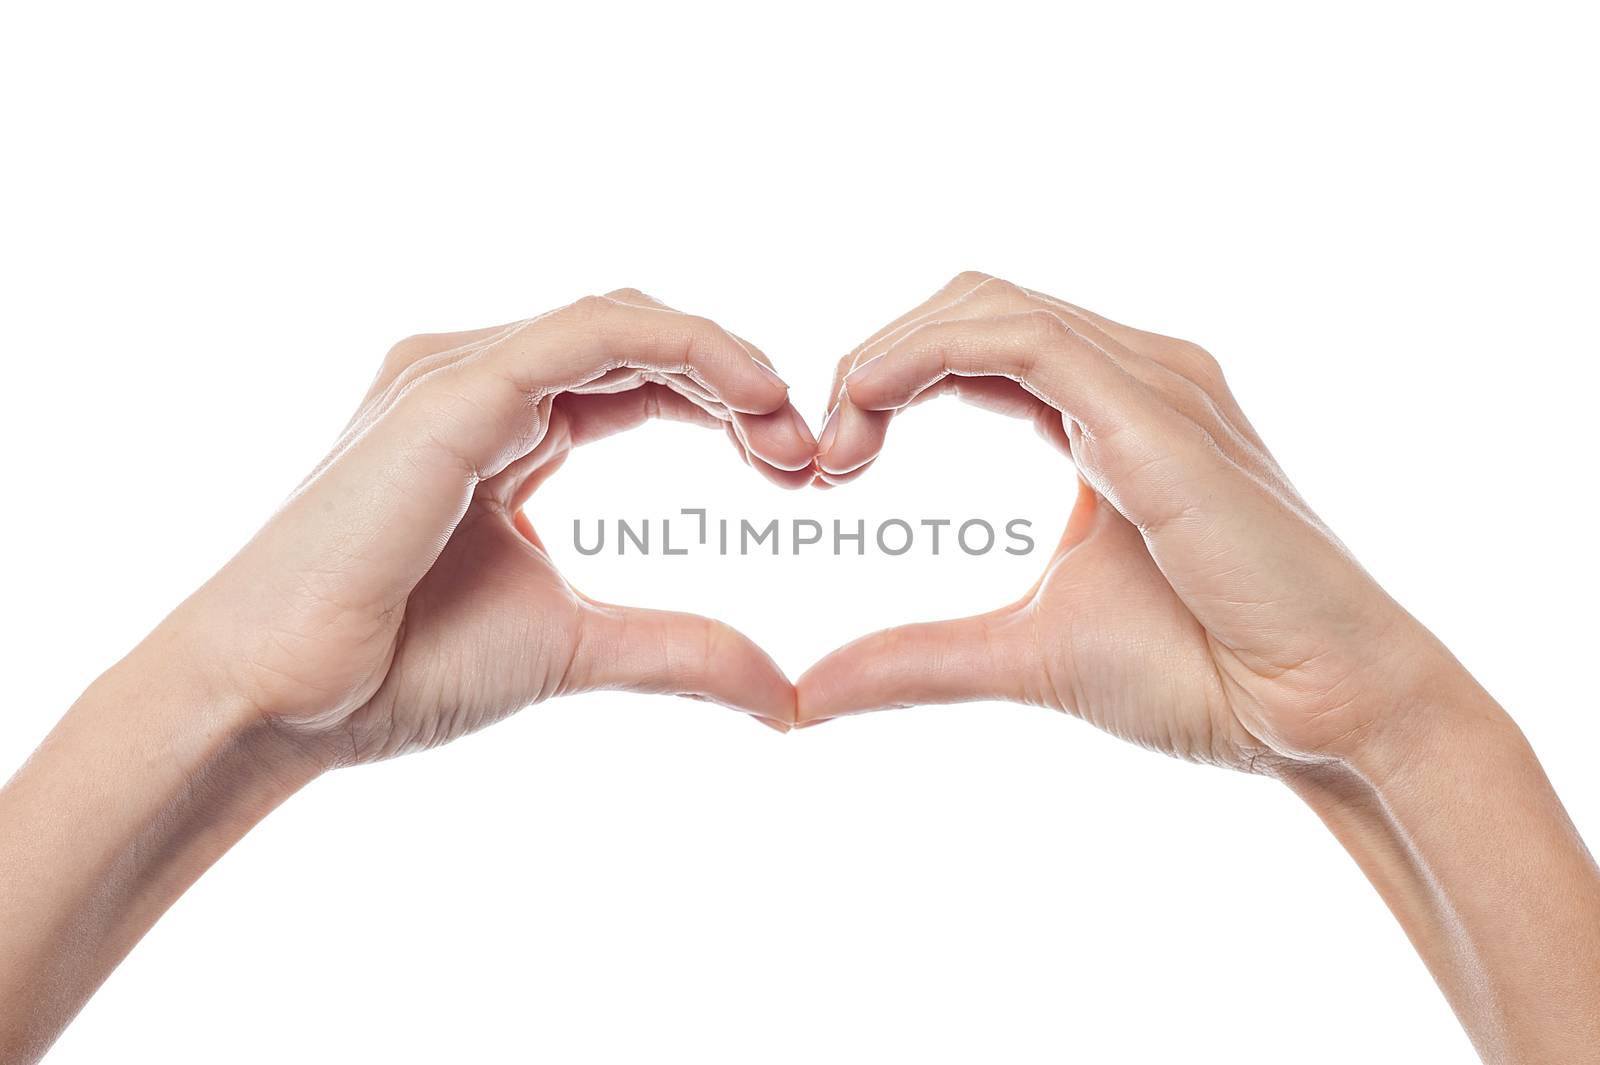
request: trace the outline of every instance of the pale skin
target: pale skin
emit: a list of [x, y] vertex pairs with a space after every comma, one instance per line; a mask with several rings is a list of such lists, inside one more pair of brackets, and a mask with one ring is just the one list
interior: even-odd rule
[[[842, 360], [819, 443], [760, 351], [714, 324], [625, 289], [508, 326], [402, 341], [328, 457], [233, 560], [82, 696], [0, 796], [0, 1061], [34, 1061], [169, 904], [260, 818], [324, 771], [443, 743], [542, 699], [599, 688], [682, 694], [731, 706], [782, 732], [873, 709], [965, 700], [1014, 700], [1066, 711], [1146, 748], [1282, 780], [1322, 817], [1391, 906], [1487, 1062], [1600, 1061], [1600, 874], [1515, 724], [1438, 641], [1379, 588], [1299, 497], [1242, 414], [1211, 357], [1194, 345], [1122, 326], [1060, 301], [980, 274], [963, 274]], [[1078, 476], [1076, 508], [1054, 557], [1029, 595], [980, 617], [918, 624], [865, 637], [830, 654], [793, 684], [749, 639], [710, 619], [596, 603], [555, 570], [521, 508], [573, 447], [661, 416], [723, 429], [748, 464], [786, 487], [839, 484], [862, 475], [882, 447], [897, 411], [946, 392], [1033, 422]]]

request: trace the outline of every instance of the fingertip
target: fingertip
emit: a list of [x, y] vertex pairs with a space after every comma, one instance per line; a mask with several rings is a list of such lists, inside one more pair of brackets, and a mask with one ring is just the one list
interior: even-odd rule
[[[747, 396], [740, 397], [740, 403], [728, 402], [731, 408], [747, 414], [766, 415], [779, 411], [789, 400], [789, 386], [773, 369], [759, 360], [747, 357], [747, 365], [754, 368], [759, 380]], [[723, 397], [726, 403], [729, 397]]]
[[795, 720], [795, 692], [792, 683], [769, 655], [744, 634], [725, 623], [697, 615], [588, 602], [585, 609], [583, 635], [573, 661], [574, 690], [609, 689], [675, 695], [708, 701], [788, 726]]
[[887, 377], [884, 371], [886, 364], [884, 355], [879, 355], [859, 366], [846, 376], [843, 383], [844, 391], [851, 403], [865, 410], [881, 410], [900, 405], [887, 392], [885, 385]]
[[787, 470], [774, 466], [755, 456], [750, 463], [771, 483], [786, 490], [797, 490], [810, 486], [816, 474], [810, 464], [797, 470]]
[[824, 443], [817, 457], [817, 465], [824, 473], [834, 475], [848, 474], [864, 466], [875, 458], [882, 448], [892, 414], [885, 411], [863, 410], [852, 402], [840, 402], [834, 413], [832, 422], [824, 432]]
[[790, 403], [768, 415], [735, 415], [746, 445], [769, 465], [788, 472], [804, 470], [810, 467], [816, 455], [817, 444], [803, 418]]
[[831, 489], [845, 485], [859, 478], [869, 470], [876, 460], [875, 458], [854, 469], [842, 474], [833, 474], [818, 468], [817, 483], [818, 487], [825, 489]]
[[710, 644], [697, 675], [690, 677], [699, 693], [731, 707], [764, 719], [790, 726], [796, 720], [796, 695], [794, 685], [770, 656], [743, 633], [719, 621], [710, 621], [711, 630], [718, 635]]
[[994, 699], [1024, 702], [1022, 680], [1034, 658], [1024, 625], [1016, 624], [1009, 610], [947, 621], [912, 624], [871, 633], [837, 649], [813, 665], [795, 683], [797, 724], [892, 708]]
[[876, 637], [865, 637], [837, 649], [807, 669], [794, 684], [796, 702], [795, 715], [796, 727], [805, 727], [846, 714], [875, 708], [868, 696], [874, 659], [865, 645]]
[[750, 362], [768, 379], [787, 394], [789, 385], [772, 367], [762, 360], [750, 356]]

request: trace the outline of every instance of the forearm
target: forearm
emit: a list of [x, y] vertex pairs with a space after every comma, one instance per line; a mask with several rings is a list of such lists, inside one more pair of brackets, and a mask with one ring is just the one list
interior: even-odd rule
[[1406, 726], [1372, 744], [1349, 766], [1291, 775], [1288, 782], [1326, 822], [1374, 883], [1409, 935], [1485, 1059], [1493, 1062], [1600, 1061], [1600, 874], [1521, 732], [1499, 706], [1464, 674], [1441, 687], [1437, 704], [1411, 711]]
[[313, 761], [244, 706], [207, 687], [159, 632], [91, 686], [0, 793], [0, 1010], [0, 1061], [32, 1061], [44, 1051], [108, 974], [176, 898], [257, 821], [318, 772]]

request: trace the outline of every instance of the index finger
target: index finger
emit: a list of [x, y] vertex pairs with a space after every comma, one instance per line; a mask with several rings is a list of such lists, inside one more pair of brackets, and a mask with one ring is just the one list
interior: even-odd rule
[[347, 515], [338, 525], [350, 532], [335, 545], [305, 537], [292, 544], [307, 572], [339, 571], [351, 557], [365, 560], [347, 593], [362, 602], [389, 604], [401, 602], [432, 565], [463, 515], [477, 485], [535, 449], [546, 435], [554, 396], [619, 368], [630, 367], [689, 376], [728, 408], [760, 413], [777, 410], [787, 402], [787, 386], [730, 335], [707, 319], [651, 308], [631, 307], [603, 297], [590, 297], [450, 353], [447, 359], [402, 371], [371, 415], [301, 487], [288, 506], [325, 521], [330, 514]]
[[955, 276], [932, 296], [878, 330], [837, 363], [823, 429], [819, 439], [818, 469], [827, 484], [842, 484], [859, 474], [881, 449], [893, 412], [865, 410], [852, 403], [844, 388], [844, 380], [852, 370], [880, 351], [884, 344], [991, 280], [990, 275], [974, 271], [966, 271]]

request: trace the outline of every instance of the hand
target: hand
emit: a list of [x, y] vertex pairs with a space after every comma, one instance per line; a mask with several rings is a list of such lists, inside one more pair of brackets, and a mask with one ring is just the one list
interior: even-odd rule
[[1213, 358], [1191, 343], [1129, 328], [1050, 297], [980, 274], [964, 274], [841, 361], [818, 463], [823, 480], [839, 484], [860, 474], [879, 452], [894, 413], [946, 392], [993, 410], [1028, 419], [1078, 467], [1078, 499], [1064, 536], [1039, 582], [1023, 599], [981, 616], [881, 631], [831, 653], [798, 681], [800, 724], [902, 704], [1004, 699], [1066, 710], [1125, 739], [1187, 759], [1251, 770], [1342, 757], [1388, 723], [1454, 660], [1368, 576], [1300, 498], [1234, 401]]
[[781, 484], [808, 484], [815, 442], [762, 353], [707, 320], [679, 313], [633, 290], [621, 290], [508, 326], [405, 340], [392, 350], [364, 403], [332, 452], [253, 541], [165, 624], [182, 630], [175, 644], [200, 650], [201, 672], [227, 674], [217, 687], [241, 693], [267, 718], [322, 750], [333, 764], [366, 761], [448, 741], [538, 700], [601, 687], [686, 694], [734, 706], [784, 730], [793, 720], [793, 687], [766, 654], [728, 626], [696, 616], [602, 605], [578, 593], [556, 570], [520, 507], [575, 446], [663, 417], [726, 429], [748, 462]]
[[[1132, 740], [1188, 758], [1279, 773], [1333, 829], [1392, 907], [1488, 1059], [1574, 1061], [1600, 1043], [1594, 1004], [1600, 876], [1515, 725], [1433, 638], [1377, 588], [1297, 496], [1235, 404], [1211, 359], [1193, 345], [1137, 331], [983, 275], [963, 275], [842, 363], [822, 443], [814, 442], [760, 352], [717, 327], [626, 289], [499, 329], [414, 339], [397, 346], [341, 441], [258, 536], [125, 660], [94, 683], [0, 794], [0, 922], [0, 1058], [32, 1061], [164, 909], [256, 821], [326, 768], [440, 743], [555, 693], [603, 687], [695, 694], [737, 707], [779, 728], [901, 703], [1004, 697], [1066, 709]], [[1047, 572], [1024, 600], [977, 618], [904, 627], [838, 649], [793, 686], [749, 640], [708, 619], [597, 604], [573, 590], [553, 567], [520, 507], [574, 446], [660, 416], [725, 427], [748, 463], [784, 485], [846, 482], [872, 462], [895, 411], [945, 391], [1033, 422], [1078, 467], [1079, 501]]]

